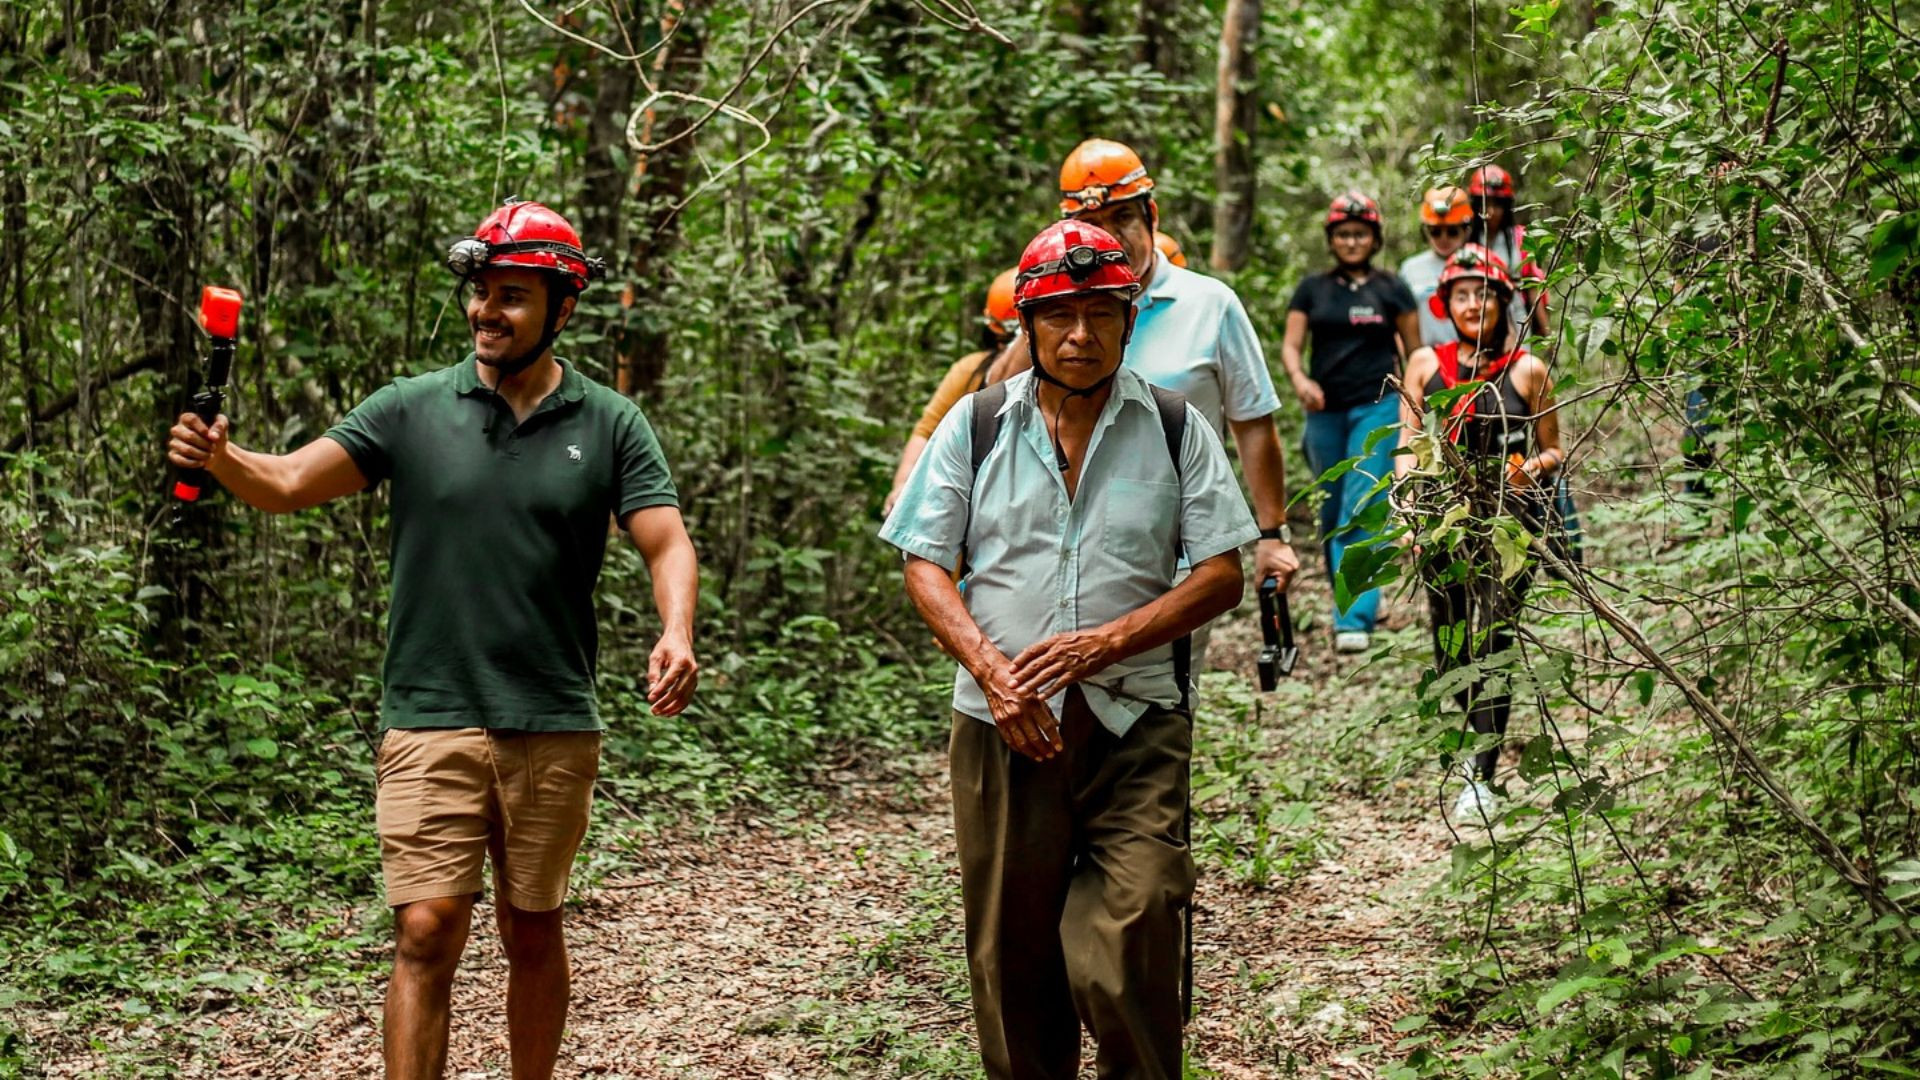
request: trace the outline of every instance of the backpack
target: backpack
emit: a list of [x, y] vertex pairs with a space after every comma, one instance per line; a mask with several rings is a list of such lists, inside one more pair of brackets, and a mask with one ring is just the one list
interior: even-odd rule
[[[1001, 381], [971, 394], [971, 476], [976, 482], [980, 467], [999, 439], [1004, 423], [1003, 407], [1007, 396], [1007, 382]], [[1187, 399], [1179, 392], [1148, 384], [1162, 425], [1166, 446], [1177, 480], [1181, 474], [1181, 456], [1187, 421]], [[1172, 642], [1175, 681], [1180, 693], [1179, 711], [1191, 717], [1191, 635], [1184, 635]], [[966, 530], [971, 531], [971, 495]], [[1179, 542], [1176, 526], [1176, 547]]]

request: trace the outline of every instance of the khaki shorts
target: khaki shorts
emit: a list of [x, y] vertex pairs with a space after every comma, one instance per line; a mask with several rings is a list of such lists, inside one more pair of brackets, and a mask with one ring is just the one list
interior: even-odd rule
[[387, 903], [392, 907], [431, 898], [480, 894], [484, 859], [492, 857], [498, 894], [520, 911], [548, 911], [559, 907], [565, 898], [571, 865], [587, 828], [601, 740], [598, 732], [541, 733], [464, 729], [390, 729], [383, 734], [376, 760], [376, 814]]

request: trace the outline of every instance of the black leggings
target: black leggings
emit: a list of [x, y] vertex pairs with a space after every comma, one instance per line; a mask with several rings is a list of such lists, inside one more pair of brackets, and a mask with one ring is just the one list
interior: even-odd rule
[[[1427, 583], [1436, 666], [1442, 674], [1511, 647], [1514, 642], [1512, 627], [1529, 585], [1529, 574], [1523, 573], [1505, 585], [1492, 576], [1482, 575], [1469, 582]], [[1505, 735], [1511, 712], [1511, 695], [1506, 691], [1491, 695], [1485, 691], [1485, 680], [1476, 680], [1454, 695], [1476, 733]], [[1498, 745], [1475, 754], [1476, 773], [1484, 783], [1493, 779], [1499, 755]]]

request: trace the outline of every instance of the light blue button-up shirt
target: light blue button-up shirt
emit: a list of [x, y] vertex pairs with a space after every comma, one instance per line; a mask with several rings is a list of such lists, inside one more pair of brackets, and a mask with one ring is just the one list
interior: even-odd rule
[[[999, 439], [972, 477], [972, 396], [948, 412], [930, 440], [879, 535], [900, 550], [952, 569], [966, 548], [970, 565], [965, 594], [968, 610], [987, 638], [1009, 658], [1054, 634], [1095, 628], [1149, 604], [1171, 589], [1181, 546], [1196, 563], [1254, 541], [1258, 531], [1216, 433], [1190, 404], [1178, 471], [1170, 459], [1157, 407], [1145, 380], [1123, 367], [1095, 427], [1074, 497], [1069, 498], [1036, 397], [1037, 382], [1029, 371], [1009, 379]], [[1179, 704], [1170, 644], [1121, 660], [1081, 685], [1096, 716], [1114, 734], [1123, 735], [1150, 704], [1169, 709]], [[952, 703], [954, 710], [992, 723], [985, 695], [962, 666], [956, 672]], [[1049, 702], [1058, 716], [1064, 707], [1064, 693]]]
[[1150, 383], [1180, 392], [1201, 412], [1214, 432], [1224, 438], [1227, 422], [1257, 419], [1275, 413], [1280, 404], [1260, 343], [1242, 304], [1231, 288], [1218, 280], [1172, 265], [1163, 254], [1156, 253], [1156, 269], [1148, 286], [1136, 299], [1137, 320], [1125, 354], [1124, 366], [1142, 375]]

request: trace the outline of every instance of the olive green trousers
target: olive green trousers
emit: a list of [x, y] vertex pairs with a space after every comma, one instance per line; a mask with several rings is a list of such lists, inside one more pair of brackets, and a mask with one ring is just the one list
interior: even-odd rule
[[1035, 762], [1011, 751], [991, 724], [955, 713], [950, 747], [952, 784], [974, 1010], [986, 1073], [995, 1080], [1071, 1080], [1078, 1075], [1083, 1024], [1093, 1036], [1098, 1076], [1178, 1079], [1182, 1073], [1182, 912], [1192, 897], [1195, 873], [1184, 835], [1192, 734], [1189, 720], [1177, 711], [1150, 708], [1122, 738], [1100, 725], [1077, 688], [1069, 692], [1062, 727], [1068, 750], [1047, 763]]

